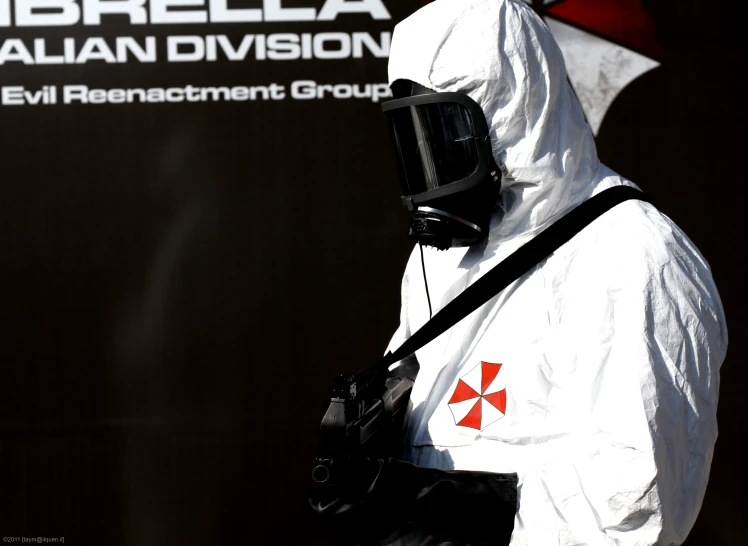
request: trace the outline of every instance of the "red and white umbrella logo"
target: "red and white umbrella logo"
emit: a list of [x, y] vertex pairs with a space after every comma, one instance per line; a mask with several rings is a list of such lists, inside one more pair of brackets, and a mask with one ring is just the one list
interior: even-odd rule
[[496, 364], [485, 362], [481, 362], [458, 381], [456, 388], [448, 404], [457, 425], [481, 430], [491, 424], [504, 417], [506, 410], [506, 390], [502, 370], [502, 364]]

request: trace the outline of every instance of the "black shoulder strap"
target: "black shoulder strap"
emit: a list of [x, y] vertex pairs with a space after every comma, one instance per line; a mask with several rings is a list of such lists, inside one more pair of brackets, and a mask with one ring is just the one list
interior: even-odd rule
[[443, 308], [399, 347], [394, 353], [390, 352], [375, 366], [387, 367], [420, 349], [505, 289], [510, 284], [523, 275], [568, 241], [599, 216], [620, 203], [633, 199], [651, 202], [640, 190], [627, 186], [615, 186], [601, 192], [578, 206], [510, 255], [494, 267]]

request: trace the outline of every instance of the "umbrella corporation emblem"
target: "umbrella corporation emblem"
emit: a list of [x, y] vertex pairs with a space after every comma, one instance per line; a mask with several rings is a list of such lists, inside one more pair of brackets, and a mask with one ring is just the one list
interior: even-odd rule
[[502, 364], [496, 364], [482, 361], [459, 380], [448, 405], [453, 415], [456, 425], [481, 430], [504, 417], [506, 410], [506, 391]]

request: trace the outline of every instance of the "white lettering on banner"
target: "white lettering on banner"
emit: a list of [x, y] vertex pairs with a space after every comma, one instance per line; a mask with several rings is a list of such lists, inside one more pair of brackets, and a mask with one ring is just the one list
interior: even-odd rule
[[154, 36], [145, 37], [145, 50], [135, 38], [131, 37], [118, 37], [116, 40], [116, 55], [118, 63], [127, 63], [128, 51], [140, 62], [155, 62], [157, 57], [156, 50], [156, 40]]
[[391, 19], [391, 16], [382, 2], [382, 0], [327, 0], [317, 16], [317, 20], [335, 20], [340, 13], [368, 13], [376, 20], [382, 20]]
[[10, 26], [11, 22], [10, 11], [10, 0], [0, 0], [0, 27], [5, 27]]
[[[375, 103], [392, 95], [387, 83], [353, 84], [342, 83], [336, 84], [320, 84], [311, 80], [293, 81], [287, 94], [286, 86], [275, 83], [265, 85], [243, 86], [221, 86], [199, 87], [188, 85], [181, 87], [157, 88], [135, 88], [91, 89], [85, 85], [65, 85], [62, 89], [62, 105], [80, 104], [84, 105], [148, 103], [155, 103], [257, 101], [305, 100], [334, 99], [342, 100], [357, 99], [367, 99]], [[0, 105], [5, 106], [24, 106], [53, 105], [57, 104], [57, 85], [46, 85], [39, 89], [27, 89], [22, 86], [0, 86]]]
[[[75, 38], [64, 38], [64, 56], [66, 64], [74, 64], [76, 59], [75, 48]], [[2, 63], [2, 59], [0, 57], [0, 64]]]
[[353, 33], [353, 58], [363, 58], [364, 45], [376, 58], [388, 58], [391, 46], [391, 32], [382, 32], [380, 36], [381, 44], [378, 44], [370, 34], [362, 32]]
[[265, 0], [264, 5], [264, 21], [314, 21], [316, 16], [315, 8], [285, 8], [281, 7], [281, 0]]
[[23, 95], [24, 91], [24, 88], [19, 86], [9, 86], [2, 88], [2, 93], [0, 94], [1, 100], [3, 105], [21, 105], [25, 104]]
[[210, 22], [224, 22], [228, 23], [235, 22], [261, 22], [263, 13], [261, 9], [228, 9], [227, 4], [227, 0], [210, 0]]
[[[69, 104], [79, 103], [84, 104], [156, 103], [167, 102], [171, 103], [184, 102], [219, 102], [257, 100], [284, 100], [286, 96], [285, 87], [275, 83], [266, 86], [204, 87], [196, 87], [189, 85], [182, 88], [118, 89], [90, 89], [84, 85], [68, 85], [63, 87], [63, 104]], [[29, 92], [25, 92], [23, 87], [4, 87], [3, 92], [3, 104], [13, 105], [32, 104], [28, 99]], [[24, 92], [28, 96], [24, 101]]]
[[204, 6], [204, 0], [151, 0], [150, 5], [150, 23], [206, 23], [208, 19], [207, 12], [204, 10], [199, 11], [195, 10], [187, 10], [171, 11], [167, 8], [174, 7]]
[[116, 104], [120, 104], [125, 102], [126, 98], [126, 94], [124, 89], [110, 89], [107, 93], [107, 99], [109, 103]]
[[145, 48], [134, 37], [119, 37], [115, 39], [116, 57], [106, 41], [100, 37], [93, 37], [86, 40], [77, 55], [74, 38], [64, 38], [63, 43], [63, 55], [48, 55], [46, 41], [41, 38], [34, 39], [33, 57], [23, 42], [18, 39], [7, 39], [0, 46], [0, 66], [13, 60], [27, 64], [84, 64], [90, 61], [99, 60], [109, 63], [127, 63], [131, 55], [140, 62], [155, 62], [157, 57], [155, 36], [145, 37]]
[[44, 86], [40, 89], [35, 91], [26, 91], [24, 87], [20, 86], [9, 86], [2, 88], [0, 95], [0, 104], [9, 106], [18, 105], [37, 105], [42, 104], [47, 105], [52, 104], [56, 104], [56, 86]]
[[306, 33], [302, 35], [302, 40], [301, 44], [302, 50], [302, 59], [312, 59], [313, 57], [312, 42], [312, 38], [311, 34]]
[[275, 60], [292, 60], [299, 59], [301, 55], [301, 48], [299, 44], [299, 36], [295, 34], [273, 34], [267, 37], [268, 58]]
[[337, 99], [358, 98], [369, 98], [374, 102], [379, 102], [382, 98], [391, 97], [391, 90], [387, 84], [367, 84], [363, 85], [357, 84], [320, 85], [316, 82], [311, 80], [300, 80], [292, 83], [291, 88], [291, 97], [297, 100], [304, 100], [323, 99], [328, 93]]
[[175, 88], [168, 88], [165, 93], [165, 97], [167, 102], [182, 102], [184, 99], [184, 90]]
[[245, 35], [237, 49], [234, 48], [227, 36], [221, 35], [217, 36], [217, 40], [227, 58], [232, 61], [243, 61], [253, 43], [254, 39], [254, 35]]
[[245, 35], [236, 49], [226, 35], [190, 36], [167, 36], [167, 59], [171, 62], [182, 62], [215, 61], [220, 55], [231, 61], [241, 61], [246, 59], [253, 45], [255, 60], [291, 60], [316, 58], [321, 59], [363, 58], [365, 48], [376, 58], [386, 58], [389, 54], [391, 42], [391, 32], [382, 32], [379, 44], [369, 33], [355, 32], [351, 34], [341, 33], [320, 33], [315, 35], [282, 33], [266, 35]]
[[64, 57], [59, 55], [51, 56], [46, 55], [46, 43], [44, 39], [39, 38], [34, 40], [34, 58], [35, 64], [64, 64]]
[[76, 64], [83, 64], [91, 60], [102, 60], [108, 63], [116, 63], [117, 60], [112, 51], [103, 38], [90, 38], [87, 39], [76, 58]]
[[24, 44], [20, 39], [7, 39], [0, 47], [0, 65], [4, 64], [7, 61], [19, 61], [25, 64], [34, 64], [34, 58], [33, 58]]
[[217, 59], [216, 40], [214, 36], [205, 36], [205, 60], [210, 62], [218, 60]]
[[258, 60], [264, 60], [267, 58], [266, 53], [266, 37], [263, 35], [257, 35], [255, 41], [255, 58]]
[[[203, 60], [205, 53], [205, 47], [203, 38], [199, 36], [169, 36], [167, 40], [167, 57], [170, 62], [191, 62]], [[185, 45], [193, 49], [180, 52], [179, 47]]]
[[[226, 0], [0, 0], [0, 27], [13, 25], [10, 6], [12, 1], [15, 7], [15, 26], [72, 26], [82, 19], [84, 25], [101, 25], [102, 15], [120, 14], [128, 16], [130, 24], [163, 24], [186, 23], [221, 23], [326, 21], [336, 20], [340, 14], [368, 14], [373, 20], [388, 20], [392, 18], [382, 0], [326, 0], [319, 12], [313, 7], [283, 7], [283, 0], [262, 0], [262, 8], [231, 9]], [[202, 9], [184, 10], [189, 7]]]
[[[313, 47], [316, 57], [322, 59], [338, 59], [351, 57], [351, 38], [348, 34], [342, 33], [321, 33], [314, 36]], [[340, 47], [328, 50], [324, 48], [326, 42], [338, 42]]]
[[[345, 33], [302, 34], [282, 33], [266, 35], [244, 35], [239, 42], [233, 42], [225, 35], [183, 35], [166, 37], [167, 62], [184, 62], [215, 61], [220, 58], [232, 61], [244, 61], [252, 57], [256, 60], [336, 59], [361, 58], [367, 53], [376, 58], [388, 58], [391, 42], [391, 32], [382, 32], [378, 40], [368, 33], [361, 32]], [[133, 62], [152, 63], [157, 61], [157, 42], [154, 36], [135, 38], [128, 35], [114, 38], [90, 37], [80, 42], [73, 38], [62, 38], [62, 49], [59, 44], [39, 37], [27, 43], [20, 39], [12, 38], [0, 41], [0, 66], [13, 61], [28, 65], [71, 64], [84, 64], [90, 62], [121, 63]]]
[[83, 4], [83, 21], [84, 25], [101, 25], [101, 14], [124, 14], [129, 15], [130, 20], [130, 24], [145, 24], [148, 22], [147, 13], [145, 7], [146, 0], [82, 0]]
[[[81, 7], [73, 0], [16, 0], [15, 5], [15, 21], [17, 26], [68, 26], [73, 25], [79, 21], [81, 13]], [[34, 13], [34, 10], [40, 9], [48, 10], [53, 9], [55, 13]]]

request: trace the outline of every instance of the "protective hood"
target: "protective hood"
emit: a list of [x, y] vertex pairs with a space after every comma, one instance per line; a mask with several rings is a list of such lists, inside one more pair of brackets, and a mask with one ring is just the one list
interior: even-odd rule
[[532, 10], [522, 2], [507, 0], [436, 0], [396, 26], [389, 61], [389, 81], [408, 79], [439, 92], [461, 92], [467, 94], [480, 105], [488, 122], [495, 161], [504, 167], [502, 198], [503, 217], [496, 219], [490, 238], [495, 241], [537, 230], [590, 196], [596, 185], [605, 175], [597, 157], [592, 133], [567, 79], [563, 55], [545, 25]]

